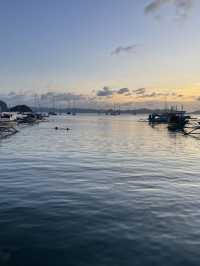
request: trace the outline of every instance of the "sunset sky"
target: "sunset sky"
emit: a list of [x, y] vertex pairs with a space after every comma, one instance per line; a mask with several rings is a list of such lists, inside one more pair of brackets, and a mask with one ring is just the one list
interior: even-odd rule
[[198, 98], [200, 94], [200, 34], [199, 30], [200, 20], [199, 14], [200, 8], [200, 1], [196, 0], [63, 0], [51, 0], [2, 0], [0, 11], [0, 91], [2, 98], [12, 101], [22, 101], [29, 99], [36, 93], [42, 95], [44, 102], [48, 95], [54, 94], [61, 101], [74, 100], [82, 106], [89, 106], [93, 103], [101, 105], [119, 103], [123, 105], [152, 106], [162, 105], [166, 101], [174, 103], [184, 103], [189, 109], [194, 108], [200, 109], [200, 102]]

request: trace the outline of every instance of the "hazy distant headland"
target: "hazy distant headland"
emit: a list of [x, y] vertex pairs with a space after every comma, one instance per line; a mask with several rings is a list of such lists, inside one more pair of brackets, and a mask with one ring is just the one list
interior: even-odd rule
[[[44, 107], [40, 106], [42, 107], [27, 106], [27, 109], [31, 110], [34, 112], [41, 112], [48, 113], [53, 111], [54, 112], [62, 114], [67, 113], [73, 113], [74, 111], [77, 113], [83, 113], [99, 114], [107, 114], [111, 113], [117, 110], [112, 109], [88, 108], [64, 108]], [[133, 108], [131, 109], [124, 109], [120, 110], [120, 114], [125, 114], [138, 115], [154, 113], [159, 113], [164, 111], [164, 109], [160, 108], [161, 109], [145, 108]], [[24, 105], [20, 105], [9, 107], [8, 106], [5, 102], [0, 100], [0, 111], [3, 112], [13, 111], [12, 112], [18, 111], [19, 110], [15, 107], [26, 106]], [[200, 114], [200, 110], [197, 110], [195, 111], [189, 113], [196, 114]]]
[[[76, 109], [70, 108], [61, 108], [63, 109], [55, 108], [56, 109], [44, 107], [39, 108], [31, 107], [31, 109], [35, 112], [49, 112], [54, 111], [57, 113], [65, 113], [72, 112], [75, 110], [76, 113], [83, 113], [104, 114], [108, 114], [115, 110], [113, 109], [101, 109], [83, 108], [74, 108]], [[144, 114], [157, 113], [163, 112], [167, 110], [163, 109], [142, 108], [139, 108], [135, 109], [126, 109], [120, 110], [120, 114], [140, 115]], [[200, 110], [196, 110], [196, 111], [190, 112], [188, 113], [195, 114], [200, 114]]]
[[[76, 109], [70, 108], [61, 108], [63, 109], [55, 108], [56, 109], [44, 107], [39, 108], [31, 107], [32, 110], [36, 112], [49, 112], [54, 111], [58, 113], [64, 113], [76, 111], [76, 113], [94, 113], [98, 114], [105, 113], [109, 113], [115, 110], [112, 109], [105, 109], [81, 108], [74, 108]], [[146, 108], [141, 108], [139, 109], [132, 109], [120, 110], [120, 113], [123, 114], [135, 114], [133, 115], [140, 114], [146, 114], [150, 113], [154, 111], [160, 111], [158, 110], [154, 110]]]

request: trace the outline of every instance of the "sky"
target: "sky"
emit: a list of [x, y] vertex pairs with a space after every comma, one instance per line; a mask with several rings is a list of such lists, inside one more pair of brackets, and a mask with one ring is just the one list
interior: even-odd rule
[[200, 51], [200, 35], [199, 31], [200, 19], [199, 15], [200, 1], [196, 0], [77, 0], [28, 0], [0, 0], [0, 96], [10, 104], [26, 102], [30, 104], [36, 102], [36, 96], [40, 104], [47, 105], [54, 96], [59, 105], [64, 107], [72, 101], [81, 107], [101, 107], [119, 104], [125, 108], [131, 107], [155, 107], [162, 106], [166, 102], [170, 104], [183, 104], [189, 109], [200, 109]]

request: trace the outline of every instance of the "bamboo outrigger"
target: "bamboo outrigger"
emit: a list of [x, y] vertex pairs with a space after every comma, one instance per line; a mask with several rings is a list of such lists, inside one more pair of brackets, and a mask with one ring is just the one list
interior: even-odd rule
[[[200, 135], [200, 122], [198, 121], [196, 121], [196, 125], [194, 124], [193, 126], [187, 127], [184, 128], [184, 134], [187, 135]], [[185, 130], [190, 129], [190, 131], [187, 131]]]
[[8, 137], [13, 135], [17, 133], [19, 131], [14, 127], [9, 127], [2, 125], [0, 125], [0, 139]]

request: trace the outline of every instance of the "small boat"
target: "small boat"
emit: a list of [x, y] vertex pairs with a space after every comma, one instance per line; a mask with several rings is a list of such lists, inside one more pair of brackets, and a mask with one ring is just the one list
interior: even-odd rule
[[29, 114], [24, 114], [20, 116], [18, 116], [17, 122], [20, 124], [32, 124], [36, 122], [37, 122], [38, 118], [38, 116], [32, 113], [27, 113]]
[[119, 110], [115, 110], [111, 112], [110, 115], [115, 116], [120, 115], [120, 111]]
[[57, 116], [57, 113], [53, 111], [51, 111], [47, 114], [50, 116]]
[[168, 121], [170, 113], [168, 112], [161, 112], [159, 113], [153, 113], [149, 115], [148, 121], [151, 123], [168, 123]]
[[17, 122], [15, 114], [9, 113], [0, 113], [0, 127], [3, 128], [14, 128], [17, 124]]
[[115, 116], [119, 116], [121, 114], [120, 110], [116, 110], [110, 109], [106, 111], [105, 114], [108, 115]]

